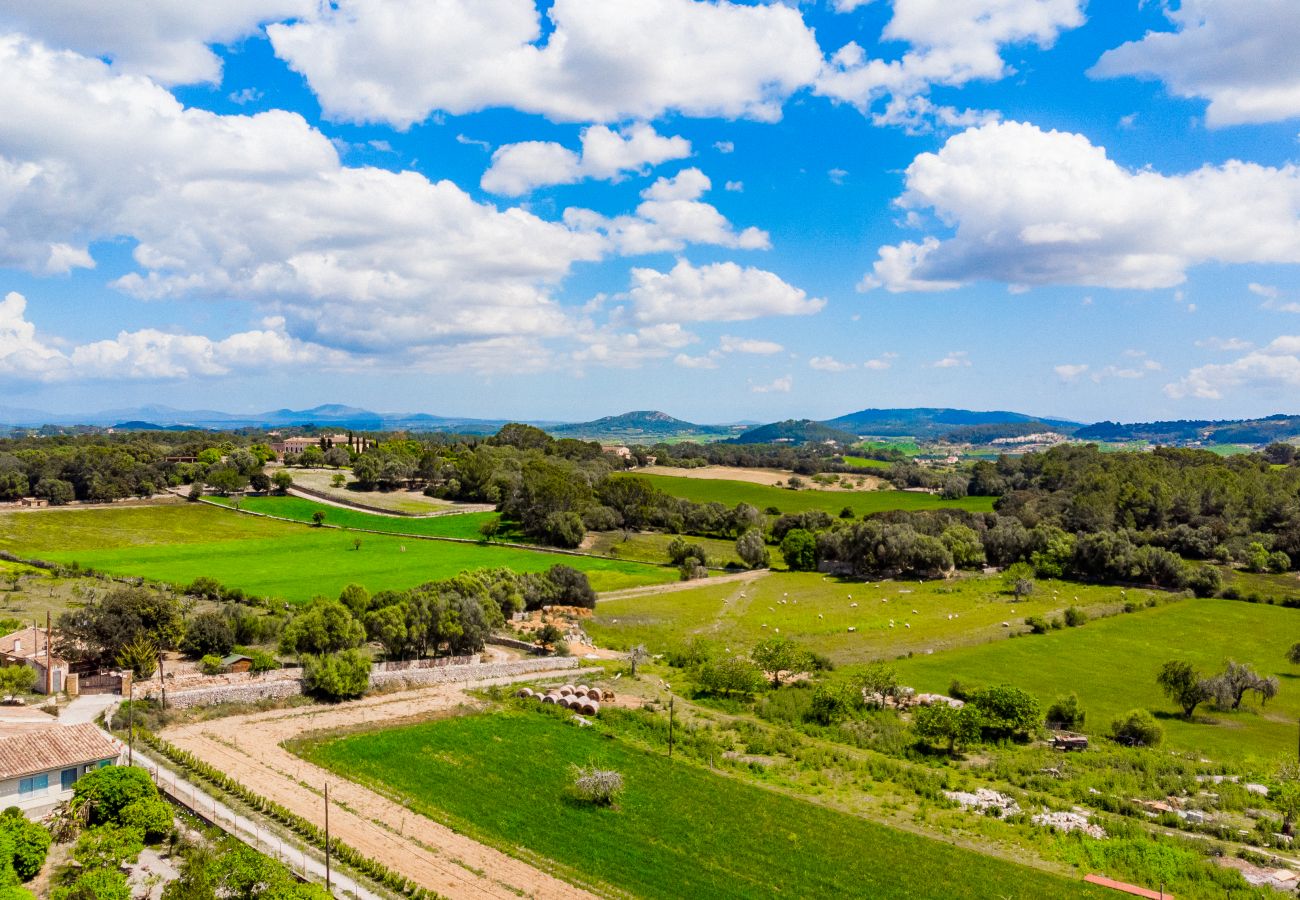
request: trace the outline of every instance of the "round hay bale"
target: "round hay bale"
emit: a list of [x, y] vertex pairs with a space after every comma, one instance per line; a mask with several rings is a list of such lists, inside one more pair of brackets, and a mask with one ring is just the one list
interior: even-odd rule
[[582, 713], [586, 715], [594, 716], [599, 713], [599, 703], [590, 699], [588, 699], [581, 702], [580, 708]]
[[553, 694], [547, 694], [541, 697], [541, 702], [544, 704], [556, 704], [559, 698]]
[[570, 684], [566, 684], [559, 688], [558, 693], [562, 696], [567, 696], [574, 693], [574, 686]]
[[575, 696], [570, 696], [561, 700], [562, 705], [571, 710], [577, 710], [579, 707], [579, 702]]
[[586, 696], [588, 690], [588, 686], [580, 684], [575, 689], [575, 694], [579, 696]]
[[601, 690], [597, 688], [590, 688], [586, 693], [586, 698], [597, 701], [601, 700], [603, 695]]
[[533, 697], [534, 693], [531, 688], [526, 687], [519, 690], [516, 695], [519, 698], [529, 698]]

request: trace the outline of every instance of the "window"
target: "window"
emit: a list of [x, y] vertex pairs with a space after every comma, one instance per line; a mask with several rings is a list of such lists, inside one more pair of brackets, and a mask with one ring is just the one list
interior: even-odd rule
[[74, 767], [62, 770], [60, 777], [60, 782], [61, 790], [66, 791], [71, 789], [75, 783], [78, 777], [78, 769]]
[[20, 779], [20, 787], [19, 794], [20, 798], [24, 798], [41, 795], [48, 790], [49, 782], [48, 773], [42, 774]]

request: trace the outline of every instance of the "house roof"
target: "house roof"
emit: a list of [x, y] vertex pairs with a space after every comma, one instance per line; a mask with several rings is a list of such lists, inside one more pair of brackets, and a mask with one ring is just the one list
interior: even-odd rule
[[221, 665], [226, 666], [231, 665], [238, 661], [245, 660], [252, 661], [253, 657], [242, 654], [231, 654], [221, 659]]
[[0, 736], [0, 779], [9, 779], [118, 757], [122, 746], [89, 723], [67, 726], [54, 725], [40, 730]]
[[[44, 666], [46, 659], [46, 646], [49, 636], [44, 628], [30, 626], [0, 637], [0, 656], [15, 661], [19, 660], [36, 662]], [[66, 661], [54, 652], [53, 664], [57, 666], [66, 665]]]
[[34, 707], [22, 706], [0, 706], [0, 734], [9, 735], [40, 730], [51, 727], [56, 724], [54, 719], [48, 714]]

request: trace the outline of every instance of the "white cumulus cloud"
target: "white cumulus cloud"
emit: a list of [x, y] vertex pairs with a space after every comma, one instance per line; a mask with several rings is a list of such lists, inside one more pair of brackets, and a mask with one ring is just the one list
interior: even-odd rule
[[1225, 394], [1244, 386], [1293, 389], [1300, 388], [1300, 336], [1281, 336], [1263, 347], [1248, 352], [1229, 363], [1207, 365], [1192, 369], [1186, 376], [1165, 386], [1165, 393], [1176, 400], [1187, 397], [1211, 400], [1222, 399]]
[[1181, 284], [1189, 267], [1202, 263], [1300, 263], [1300, 171], [1293, 164], [1276, 168], [1235, 161], [1178, 175], [1123, 168], [1081, 135], [1042, 130], [1033, 125], [1009, 122], [974, 128], [950, 138], [938, 152], [920, 154], [906, 170], [906, 190], [896, 203], [918, 223], [927, 209], [952, 233], [883, 247], [862, 288], [883, 286], [891, 291], [950, 289], [980, 279], [1017, 285], [1069, 284], [1129, 288], [1162, 288]]
[[1297, 37], [1300, 33], [1300, 5], [1290, 0], [1183, 0], [1177, 5], [1164, 5], [1164, 12], [1175, 27], [1175, 31], [1148, 32], [1144, 37], [1106, 52], [1090, 72], [1094, 77], [1134, 76], [1161, 80], [1176, 97], [1207, 99], [1206, 122], [1211, 127], [1278, 121], [1300, 116], [1300, 54], [1296, 53]]
[[558, 143], [530, 141], [505, 145], [493, 152], [491, 165], [481, 179], [481, 186], [490, 192], [508, 196], [518, 196], [544, 186], [576, 183], [585, 179], [614, 180], [670, 160], [687, 158], [691, 153], [691, 143], [683, 137], [660, 136], [650, 124], [637, 123], [619, 132], [602, 125], [595, 125], [584, 130], [580, 138], [581, 152], [575, 152]]
[[811, 315], [824, 308], [825, 300], [807, 297], [806, 292], [787, 283], [772, 272], [728, 262], [694, 266], [686, 260], [679, 260], [668, 273], [646, 268], [634, 268], [631, 272], [633, 286], [628, 294], [637, 320], [643, 322], [677, 322], [738, 321], [774, 315]]
[[780, 4], [740, 5], [718, 0], [556, 0], [548, 12], [551, 28], [545, 39], [535, 0], [343, 0], [320, 4], [296, 21], [266, 28], [276, 53], [306, 78], [328, 117], [346, 121], [386, 122], [403, 129], [439, 110], [459, 114], [492, 107], [511, 107], [565, 122], [609, 122], [653, 119], [672, 109], [690, 116], [745, 117], [769, 121], [779, 119], [783, 100], [817, 76], [822, 52], [798, 11]]
[[814, 356], [810, 358], [809, 363], [810, 367], [816, 370], [831, 372], [841, 372], [850, 370], [855, 368], [854, 364], [840, 361], [831, 356]]
[[792, 390], [793, 384], [793, 378], [789, 375], [778, 377], [768, 383], [751, 385], [751, 392], [756, 393], [788, 393]]

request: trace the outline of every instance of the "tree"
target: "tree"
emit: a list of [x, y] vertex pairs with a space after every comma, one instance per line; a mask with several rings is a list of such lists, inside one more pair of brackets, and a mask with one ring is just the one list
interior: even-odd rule
[[331, 654], [359, 647], [366, 639], [365, 629], [361, 623], [356, 621], [346, 606], [336, 600], [316, 598], [307, 609], [291, 620], [285, 628], [281, 638], [281, 652], [303, 655]]
[[185, 636], [181, 643], [181, 650], [188, 656], [196, 658], [208, 655], [223, 657], [230, 653], [236, 642], [234, 631], [229, 619], [225, 614], [217, 611], [208, 611], [199, 613], [190, 619], [185, 631]]
[[545, 576], [554, 587], [555, 603], [589, 609], [594, 609], [596, 604], [596, 594], [586, 574], [569, 566], [558, 564], [548, 569]]
[[780, 544], [781, 553], [788, 567], [794, 571], [813, 571], [817, 568], [816, 547], [816, 539], [809, 531], [799, 528], [795, 528], [787, 532]]
[[1287, 653], [1287, 661], [1294, 665], [1300, 665], [1300, 642], [1296, 642], [1290, 647]]
[[956, 708], [945, 702], [918, 708], [913, 716], [912, 728], [921, 740], [931, 743], [938, 742], [946, 743], [948, 755], [954, 755], [959, 747], [978, 741], [981, 734], [979, 713], [971, 706]]
[[695, 681], [702, 692], [712, 694], [729, 695], [733, 694], [748, 695], [760, 690], [766, 682], [762, 671], [747, 658], [740, 656], [724, 656], [714, 659], [706, 659], [699, 666], [695, 675]]
[[1206, 680], [1204, 685], [1211, 698], [1220, 709], [1238, 710], [1245, 695], [1249, 690], [1259, 694], [1263, 702], [1276, 695], [1278, 687], [1277, 679], [1263, 677], [1247, 665], [1228, 660], [1224, 672]]
[[145, 635], [139, 635], [119, 651], [115, 661], [122, 668], [131, 670], [136, 680], [150, 679], [158, 669], [159, 653], [157, 646]]
[[281, 469], [274, 473], [271, 480], [277, 492], [283, 494], [293, 485], [293, 477], [288, 471]]
[[[985, 551], [977, 533], [969, 525], [953, 524], [946, 528], [939, 537], [952, 556], [953, 562], [958, 568], [969, 569], [983, 566], [986, 561]], [[964, 489], [961, 496], [965, 496]]]
[[304, 655], [303, 660], [303, 684], [306, 691], [328, 700], [339, 700], [360, 697], [368, 689], [371, 666], [371, 658], [361, 650], [350, 649], [324, 655]]
[[159, 795], [147, 772], [141, 768], [125, 766], [110, 766], [89, 772], [74, 784], [72, 805], [85, 814], [90, 825], [96, 825], [116, 821], [123, 809], [139, 800], [156, 800]]
[[[0, 815], [0, 849], [6, 845], [12, 849], [12, 868], [20, 881], [29, 881], [39, 873], [44, 864], [52, 839], [49, 831], [37, 823], [27, 820], [25, 816], [11, 809]], [[0, 872], [4, 869], [7, 860], [0, 858]], [[4, 881], [0, 875], [0, 886]]]
[[828, 725], [849, 717], [864, 707], [862, 692], [855, 685], [842, 680], [821, 682], [813, 690], [809, 711], [810, 718], [823, 725]]
[[694, 542], [689, 542], [680, 537], [674, 537], [669, 543], [667, 550], [668, 557], [671, 563], [681, 566], [687, 559], [693, 558], [702, 565], [707, 566], [708, 562], [708, 556], [705, 549], [701, 544]]
[[337, 489], [342, 489], [346, 484], [348, 478], [340, 472], [336, 472], [331, 479], [331, 486]]
[[88, 661], [101, 665], [113, 665], [126, 647], [148, 643], [156, 650], [158, 667], [164, 666], [163, 652], [178, 648], [184, 633], [184, 622], [179, 603], [175, 598], [143, 587], [125, 586], [112, 590], [100, 601], [62, 614], [58, 621], [58, 652], [67, 659]]
[[1155, 747], [1163, 741], [1163, 729], [1150, 712], [1144, 709], [1135, 709], [1111, 721], [1110, 737], [1117, 742], [1128, 746]]
[[855, 686], [866, 703], [871, 706], [881, 707], [889, 696], [897, 696], [899, 687], [897, 670], [883, 662], [874, 662], [867, 665], [859, 672], [854, 681]]
[[1283, 815], [1282, 834], [1293, 836], [1296, 817], [1300, 814], [1300, 765], [1293, 762], [1284, 762], [1275, 770], [1274, 781], [1268, 794], [1269, 803]]
[[742, 534], [736, 541], [735, 550], [740, 559], [748, 568], [753, 569], [763, 568], [769, 566], [769, 554], [760, 531], [756, 529], [750, 529]]
[[317, 510], [312, 513], [311, 519], [314, 527], [321, 527], [325, 521], [326, 515], [325, 510]]
[[792, 676], [807, 671], [810, 663], [809, 654], [788, 638], [780, 637], [771, 637], [757, 644], [751, 651], [751, 658], [756, 665], [771, 678], [772, 686], [779, 687], [781, 683], [781, 673], [785, 672]]
[[1210, 699], [1212, 695], [1200, 673], [1189, 662], [1172, 660], [1164, 664], [1157, 676], [1157, 683], [1165, 694], [1179, 706], [1185, 719], [1190, 720], [1197, 706]]
[[23, 694], [30, 693], [35, 686], [37, 678], [37, 673], [35, 669], [25, 665], [0, 666], [0, 698], [12, 698]]
[[351, 455], [346, 448], [337, 446], [325, 451], [323, 455], [323, 462], [327, 465], [336, 468], [340, 468], [348, 465], [351, 461]]
[[636, 677], [638, 665], [649, 659], [649, 654], [644, 644], [638, 644], [631, 648], [627, 656], [630, 667], [630, 675], [634, 678]]
[[360, 620], [370, 608], [371, 595], [363, 585], [351, 583], [344, 587], [338, 598], [349, 610], [356, 619]]
[[986, 737], [1000, 738], [1009, 737], [1026, 737], [1038, 729], [1043, 719], [1040, 705], [1037, 699], [1022, 689], [1005, 685], [981, 689], [972, 694], [968, 705], [973, 706], [980, 715], [982, 731]]
[[1188, 585], [1198, 598], [1208, 598], [1217, 596], [1223, 588], [1223, 578], [1218, 569], [1212, 566], [1199, 566], [1192, 571], [1188, 580]]
[[73, 501], [76, 497], [75, 490], [72, 484], [64, 480], [53, 478], [43, 478], [38, 481], [33, 489], [33, 495], [39, 498], [45, 498], [52, 506], [64, 505]]
[[1071, 731], [1075, 731], [1083, 727], [1086, 717], [1086, 712], [1082, 709], [1077, 694], [1073, 693], [1067, 695], [1058, 696], [1051, 706], [1049, 706], [1045, 716], [1045, 721], [1048, 727]]

